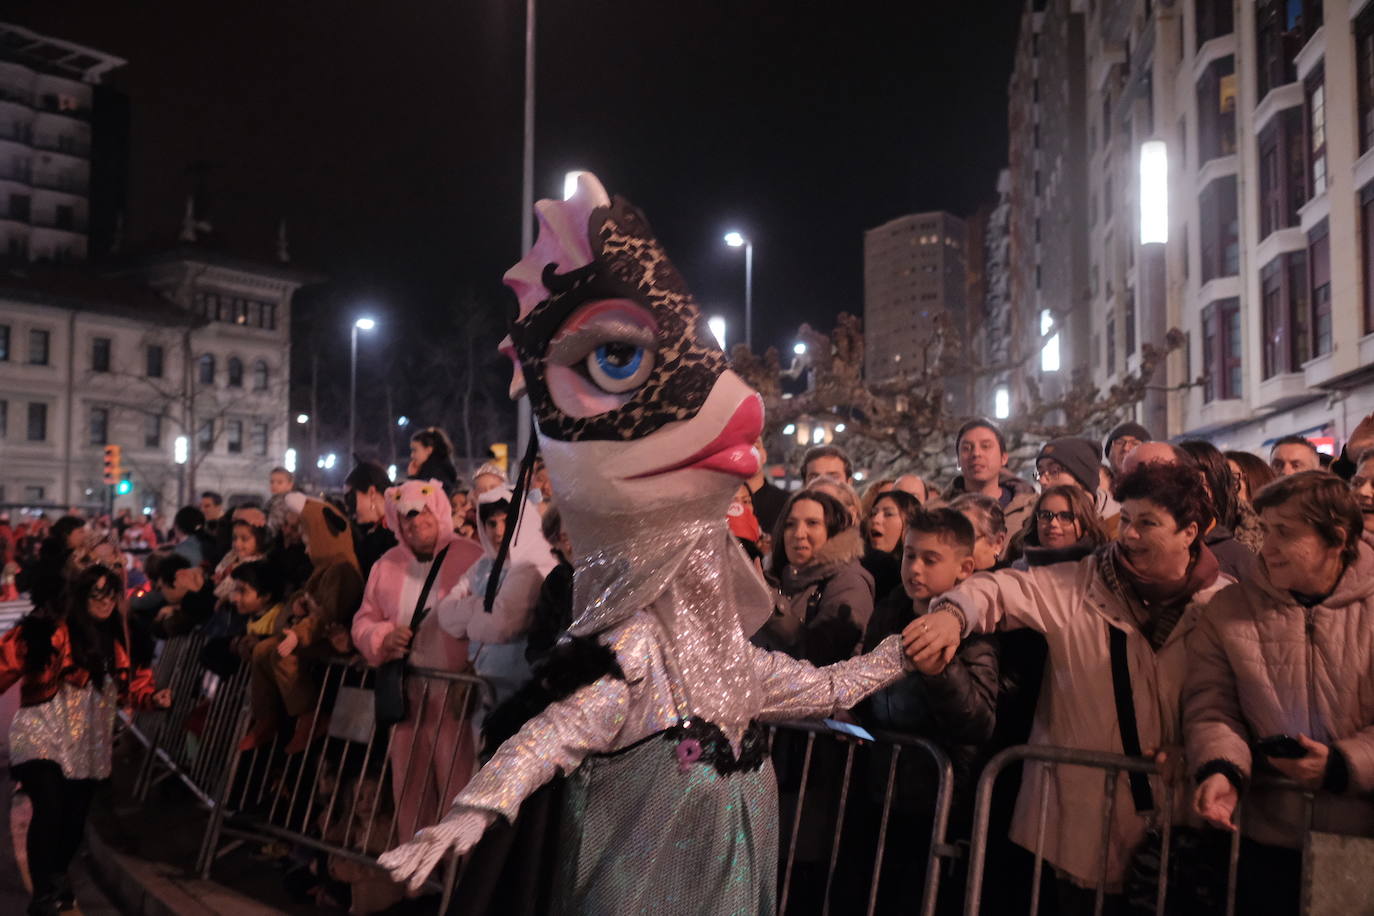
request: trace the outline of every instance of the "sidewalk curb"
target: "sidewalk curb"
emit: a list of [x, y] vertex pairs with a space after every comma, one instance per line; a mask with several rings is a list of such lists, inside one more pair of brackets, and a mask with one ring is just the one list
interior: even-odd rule
[[88, 825], [86, 835], [91, 871], [114, 901], [129, 916], [265, 916], [282, 912], [236, 893], [226, 887], [186, 875], [171, 867], [147, 862], [121, 853], [109, 845], [92, 825]]

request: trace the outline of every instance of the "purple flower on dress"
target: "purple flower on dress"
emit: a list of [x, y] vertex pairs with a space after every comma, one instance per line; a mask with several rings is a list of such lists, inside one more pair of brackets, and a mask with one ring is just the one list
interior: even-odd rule
[[675, 751], [680, 772], [684, 773], [688, 772], [692, 764], [701, 758], [703, 750], [699, 741], [693, 738], [687, 738], [678, 743]]

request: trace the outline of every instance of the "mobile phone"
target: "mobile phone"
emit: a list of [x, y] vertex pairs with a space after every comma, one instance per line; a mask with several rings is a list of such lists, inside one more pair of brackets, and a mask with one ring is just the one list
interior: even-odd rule
[[824, 724], [833, 731], [866, 741], [876, 742], [876, 738], [867, 730], [857, 725], [827, 718], [823, 720]]
[[1279, 759], [1299, 759], [1308, 755], [1308, 751], [1298, 739], [1292, 736], [1284, 734], [1278, 734], [1265, 737], [1258, 740], [1255, 745], [1257, 750], [1267, 757]]

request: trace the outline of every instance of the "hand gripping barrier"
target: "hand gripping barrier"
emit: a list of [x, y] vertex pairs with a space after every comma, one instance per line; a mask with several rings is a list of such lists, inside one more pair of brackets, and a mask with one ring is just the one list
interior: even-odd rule
[[[1094, 890], [1094, 916], [1102, 914], [1105, 903], [1109, 845], [1121, 774], [1166, 775], [1153, 759], [1050, 746], [1024, 745], [1006, 749], [992, 758], [984, 769], [977, 785], [964, 915], [975, 916], [980, 913], [989, 839], [989, 823], [996, 780], [1009, 765], [1022, 763], [1038, 765], [1046, 777], [1055, 766], [1073, 766], [1103, 771], [1105, 800], [1099, 836], [1098, 878]], [[1039, 912], [1044, 859], [1043, 851], [1048, 817], [1049, 792], [1042, 792], [1036, 801], [1034, 867], [1026, 911], [1033, 916]], [[1225, 916], [1235, 916], [1245, 803], [1243, 796], [1232, 817], [1238, 828], [1230, 832], [1227, 844]], [[1160, 835], [1159, 862], [1168, 864], [1174, 835], [1175, 787], [1170, 779], [1160, 779], [1158, 831]], [[1287, 780], [1264, 780], [1260, 787], [1299, 794], [1305, 801], [1305, 816], [1301, 848], [1304, 859], [1304, 884], [1311, 882], [1308, 865], [1313, 827], [1314, 792]], [[1170, 868], [1159, 867], [1153, 907], [1157, 916], [1165, 915], [1169, 890]], [[1304, 886], [1304, 898], [1310, 895], [1310, 886]]]
[[[907, 862], [912, 870], [920, 866], [923, 875], [918, 914], [928, 916], [935, 913], [941, 878], [941, 860], [956, 859], [960, 851], [945, 842], [954, 788], [952, 762], [938, 746], [925, 739], [879, 732], [874, 743], [839, 732], [819, 722], [792, 722], [772, 728], [774, 762], [778, 778], [783, 852], [778, 914], [817, 911], [812, 895], [821, 893], [819, 913], [846, 912], [857, 912], [856, 895], [866, 893], [866, 913], [871, 916], [878, 905], [885, 856], [890, 854], [894, 804], [916, 788], [901, 781], [903, 759], [924, 757], [936, 774], [919, 804], [930, 812], [928, 840], [922, 860]], [[869, 808], [868, 824], [845, 822], [855, 804], [852, 794], [860, 794], [857, 805]], [[804, 887], [808, 864], [824, 870], [823, 887]], [[828, 851], [815, 846], [833, 829]], [[871, 848], [872, 864], [866, 863]]]
[[[218, 783], [197, 865], [200, 875], [208, 879], [215, 860], [232, 846], [221, 847], [222, 836], [254, 840], [277, 840], [315, 850], [328, 870], [349, 875], [348, 880], [387, 880], [376, 864], [376, 857], [439, 819], [476, 767], [473, 715], [481, 700], [490, 700], [490, 687], [476, 675], [410, 667], [406, 678], [407, 720], [389, 728], [377, 725], [372, 716], [374, 670], [346, 659], [326, 663], [314, 709], [307, 713], [314, 739], [303, 753], [286, 754], [282, 739], [242, 752], [237, 748], [248, 727], [249, 711], [242, 701], [236, 711], [222, 780]], [[450, 859], [440, 886], [445, 910], [457, 875], [456, 859]]]

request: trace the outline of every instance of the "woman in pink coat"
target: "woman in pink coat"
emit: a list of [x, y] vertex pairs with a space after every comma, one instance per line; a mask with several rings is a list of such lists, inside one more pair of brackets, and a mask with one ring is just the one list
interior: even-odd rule
[[[468, 671], [468, 642], [447, 635], [430, 612], [483, 554], [478, 544], [454, 534], [450, 504], [439, 481], [410, 480], [385, 492], [385, 511], [388, 524], [398, 535], [398, 543], [377, 560], [368, 578], [362, 604], [352, 623], [352, 641], [369, 664], [376, 666], [405, 657], [411, 666], [457, 672]], [[390, 746], [391, 782], [402, 837], [435, 821], [447, 807], [447, 800], [467, 783], [474, 766], [474, 742], [467, 715], [472, 706], [465, 684], [454, 684], [446, 697], [445, 682], [432, 680], [426, 700], [424, 679], [410, 675], [406, 680], [407, 719], [396, 725]], [[423, 603], [426, 611], [415, 633], [413, 625], [427, 575], [438, 557], [440, 570]]]

